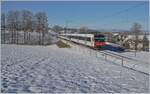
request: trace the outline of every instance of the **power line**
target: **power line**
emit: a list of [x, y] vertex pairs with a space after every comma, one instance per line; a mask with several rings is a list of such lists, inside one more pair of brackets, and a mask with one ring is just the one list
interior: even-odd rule
[[[144, 4], [142, 1], [142, 3], [135, 5], [126, 9], [120, 11], [112, 14], [110, 15], [105, 16], [101, 19], [103, 20], [116, 16], [122, 14], [122, 13], [130, 11], [130, 10], [145, 4], [148, 2], [144, 2]], [[127, 21], [120, 21], [118, 22], [129, 23], [128, 20]], [[102, 26], [110, 24], [108, 22], [103, 24], [102, 25]], [[128, 17], [126, 18], [128, 19]], [[138, 19], [137, 18], [137, 20], [138, 20]]]
[[108, 19], [109, 18], [114, 16], [119, 15], [125, 12], [130, 11], [130, 10], [140, 6], [146, 4], [148, 2], [143, 2], [145, 3], [141, 3], [134, 6], [128, 8], [120, 11], [112, 14], [110, 15], [104, 16], [102, 19], [102, 20], [106, 18]]

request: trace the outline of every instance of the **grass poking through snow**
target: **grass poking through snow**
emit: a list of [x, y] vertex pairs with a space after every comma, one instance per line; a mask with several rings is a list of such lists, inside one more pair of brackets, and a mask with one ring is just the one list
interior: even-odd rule
[[55, 44], [60, 48], [71, 48], [71, 46], [61, 41], [59, 41]]

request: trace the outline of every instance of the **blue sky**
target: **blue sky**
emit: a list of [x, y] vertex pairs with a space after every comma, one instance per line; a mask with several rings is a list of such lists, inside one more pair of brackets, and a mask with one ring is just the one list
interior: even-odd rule
[[[10, 10], [19, 10], [26, 9], [31, 11], [34, 13], [38, 12], [39, 11], [43, 11], [47, 14], [50, 27], [51, 26], [56, 25], [65, 26], [66, 22], [67, 22], [69, 27], [75, 27], [79, 28], [83, 26], [94, 29], [118, 29], [129, 30], [134, 22], [137, 22], [141, 24], [142, 26], [142, 30], [148, 30], [148, 18], [149, 14], [148, 3], [147, 1], [108, 1], [107, 2], [101, 1], [69, 1], [23, 1], [6, 1], [2, 3], [2, 12], [4, 11], [6, 12]], [[121, 12], [119, 11], [125, 11], [117, 15], [116, 13]], [[128, 10], [126, 11], [123, 10]]]

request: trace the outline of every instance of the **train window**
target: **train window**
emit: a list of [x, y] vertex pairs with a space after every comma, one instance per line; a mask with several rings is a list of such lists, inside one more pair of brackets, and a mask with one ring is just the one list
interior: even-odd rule
[[95, 39], [100, 40], [104, 40], [104, 37], [95, 37]]
[[89, 37], [88, 36], [87, 41], [91, 41], [91, 38]]
[[100, 38], [100, 36], [96, 36], [95, 39], [95, 41], [104, 42], [105, 40], [105, 38], [101, 36]]
[[95, 35], [95, 37], [104, 37], [104, 35]]
[[89, 41], [91, 41], [91, 38], [90, 37], [86, 37], [76, 36], [66, 36], [69, 38], [82, 40]]

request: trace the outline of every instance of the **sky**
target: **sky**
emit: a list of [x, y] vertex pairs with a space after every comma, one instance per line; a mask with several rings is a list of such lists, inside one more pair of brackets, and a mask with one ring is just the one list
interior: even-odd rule
[[7, 12], [11, 10], [21, 10], [25, 9], [29, 10], [35, 14], [36, 13], [40, 11], [44, 11], [47, 14], [49, 26], [51, 27], [55, 25], [66, 26], [75, 28], [86, 27], [90, 28], [91, 29], [98, 29], [96, 30], [105, 29], [113, 29], [130, 30], [134, 22], [135, 23], [136, 22], [141, 24], [142, 26], [141, 30], [148, 30], [149, 4], [148, 6], [149, 2], [147, 1], [6, 1], [2, 2], [2, 8], [1, 6], [2, 12]]

